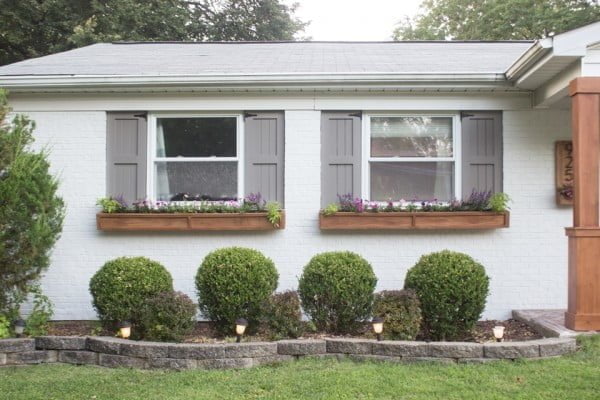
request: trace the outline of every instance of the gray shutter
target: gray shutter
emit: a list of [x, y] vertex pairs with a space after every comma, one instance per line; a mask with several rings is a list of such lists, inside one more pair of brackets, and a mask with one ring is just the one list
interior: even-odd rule
[[322, 178], [321, 188], [322, 194], [322, 206], [339, 201], [337, 195], [351, 194], [356, 197], [360, 197], [361, 193], [361, 117], [360, 113], [342, 112], [323, 112], [321, 120]]
[[245, 179], [244, 186], [246, 195], [259, 192], [266, 201], [276, 201], [283, 205], [284, 200], [284, 112], [258, 112], [256, 113], [246, 113], [245, 118]]
[[463, 198], [469, 197], [473, 189], [480, 191], [490, 190], [495, 193], [502, 191], [502, 161], [503, 157], [502, 150], [502, 112], [467, 112], [462, 114], [462, 190]]
[[146, 197], [147, 122], [145, 113], [133, 112], [107, 112], [107, 195], [115, 197], [120, 196], [129, 203]]

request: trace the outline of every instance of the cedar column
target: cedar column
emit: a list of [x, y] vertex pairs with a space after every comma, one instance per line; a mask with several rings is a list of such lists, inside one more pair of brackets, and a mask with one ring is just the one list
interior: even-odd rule
[[572, 125], [574, 168], [574, 227], [565, 229], [569, 242], [568, 307], [565, 317], [566, 327], [575, 330], [600, 330], [600, 77], [583, 77], [572, 80], [569, 89], [572, 99]]

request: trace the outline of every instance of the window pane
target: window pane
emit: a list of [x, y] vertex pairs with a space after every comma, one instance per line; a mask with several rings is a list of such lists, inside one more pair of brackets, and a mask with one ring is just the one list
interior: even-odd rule
[[371, 174], [371, 200], [377, 201], [398, 200], [403, 199], [408, 201], [413, 200], [429, 200], [450, 201], [453, 197], [454, 178], [453, 173], [453, 162], [374, 162], [370, 164]]
[[371, 117], [371, 156], [376, 157], [451, 157], [453, 153], [452, 142], [452, 117]]
[[159, 118], [157, 122], [157, 133], [156, 141], [157, 157], [236, 157], [236, 133], [237, 121], [235, 117], [211, 117], [209, 118]]
[[184, 193], [196, 200], [228, 200], [237, 198], [237, 162], [156, 162], [155, 184], [156, 200], [172, 201], [183, 200]]

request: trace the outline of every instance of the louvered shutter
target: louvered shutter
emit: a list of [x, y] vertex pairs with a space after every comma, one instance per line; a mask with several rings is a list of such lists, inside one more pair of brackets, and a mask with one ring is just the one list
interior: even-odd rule
[[260, 193], [266, 201], [276, 201], [283, 205], [284, 199], [284, 112], [256, 112], [245, 115], [245, 194]]
[[490, 190], [495, 193], [502, 191], [502, 161], [503, 157], [502, 150], [502, 112], [467, 112], [462, 114], [462, 190], [463, 198], [467, 198], [473, 190], [482, 191]]
[[356, 197], [361, 197], [361, 171], [360, 167], [361, 157], [361, 117], [359, 113], [343, 112], [322, 112], [321, 135], [322, 163], [322, 207], [338, 201], [338, 195], [351, 194]]
[[107, 196], [121, 197], [129, 203], [146, 197], [147, 132], [146, 114], [138, 112], [108, 112], [107, 118]]

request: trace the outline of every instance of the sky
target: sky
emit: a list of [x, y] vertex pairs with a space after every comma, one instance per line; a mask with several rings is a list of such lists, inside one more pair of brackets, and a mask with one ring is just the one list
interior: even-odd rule
[[303, 21], [311, 20], [311, 24], [307, 28], [304, 35], [310, 37], [316, 41], [376, 41], [391, 40], [392, 33], [397, 22], [402, 19], [404, 15], [414, 16], [422, 0], [286, 0], [285, 3], [290, 4], [298, 1], [300, 6], [295, 14]]

